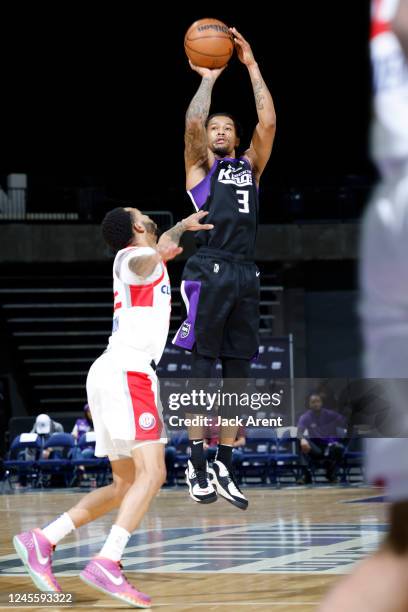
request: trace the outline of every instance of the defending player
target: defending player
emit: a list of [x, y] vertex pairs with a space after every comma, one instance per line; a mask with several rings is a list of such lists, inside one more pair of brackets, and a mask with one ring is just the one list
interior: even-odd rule
[[178, 245], [182, 232], [213, 229], [213, 225], [199, 224], [207, 212], [196, 213], [180, 222], [157, 241], [157, 226], [150, 218], [134, 208], [116, 208], [108, 213], [102, 223], [102, 230], [106, 243], [117, 252], [113, 265], [114, 301], [113, 331], [107, 349], [91, 366], [87, 380], [87, 391], [96, 437], [95, 456], [108, 456], [112, 467], [113, 483], [87, 494], [73, 507], [42, 529], [37, 528], [15, 535], [13, 544], [35, 585], [42, 591], [60, 591], [61, 588], [52, 572], [51, 559], [54, 547], [70, 532], [118, 507], [118, 515], [101, 550], [88, 564], [79, 576], [89, 585], [134, 607], [145, 608], [150, 607], [151, 600], [128, 582], [123, 574], [120, 559], [131, 534], [137, 527], [147, 511], [151, 501], [165, 480], [164, 446], [167, 441], [161, 417], [155, 368], [162, 355], [168, 335], [170, 315], [170, 283], [165, 263], [183, 251]]

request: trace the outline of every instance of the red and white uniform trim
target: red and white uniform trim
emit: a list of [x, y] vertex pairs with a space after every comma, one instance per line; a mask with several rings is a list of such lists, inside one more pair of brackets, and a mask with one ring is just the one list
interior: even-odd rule
[[147, 279], [143, 279], [134, 274], [128, 266], [132, 258], [156, 253], [153, 248], [145, 247], [129, 247], [118, 252], [113, 265], [114, 300], [113, 311], [113, 329], [107, 350], [92, 365], [87, 377], [87, 393], [96, 435], [96, 456], [108, 455], [112, 458], [130, 455], [130, 451], [138, 445], [153, 442], [166, 442], [160, 402], [157, 376], [151, 365], [152, 359], [157, 364], [161, 358], [168, 336], [171, 306], [171, 289], [166, 267], [161, 261]]

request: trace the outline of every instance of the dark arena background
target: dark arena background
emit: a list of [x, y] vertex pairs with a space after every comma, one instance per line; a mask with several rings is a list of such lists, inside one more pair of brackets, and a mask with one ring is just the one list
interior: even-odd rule
[[[369, 3], [363, 0], [338, 2], [274, 2], [267, 4], [212, 3], [204, 5], [89, 5], [85, 7], [31, 7], [4, 17], [5, 35], [1, 40], [0, 187], [0, 452], [2, 459], [0, 507], [0, 577], [2, 593], [36, 592], [12, 546], [12, 536], [33, 524], [47, 524], [84, 493], [111, 480], [107, 462], [90, 463], [80, 475], [78, 463], [53, 470], [35, 463], [29, 467], [14, 464], [12, 444], [22, 433], [31, 432], [38, 414], [48, 414], [70, 433], [87, 400], [85, 384], [88, 368], [105, 348], [112, 326], [112, 257], [103, 243], [99, 225], [106, 212], [118, 205], [131, 205], [149, 213], [164, 230], [194, 212], [184, 187], [183, 137], [185, 112], [201, 78], [189, 68], [183, 46], [184, 33], [193, 21], [210, 15], [236, 27], [249, 42], [277, 107], [277, 131], [272, 155], [260, 182], [260, 224], [255, 260], [261, 272], [260, 354], [251, 371], [269, 390], [283, 393], [287, 427], [247, 430], [236, 470], [250, 505], [246, 514], [221, 500], [209, 507], [193, 504], [183, 478], [189, 450], [185, 434], [176, 430], [165, 453], [169, 477], [125, 551], [124, 567], [130, 580], [137, 580], [163, 610], [315, 610], [328, 588], [377, 546], [385, 529], [385, 504], [380, 492], [364, 483], [361, 445], [346, 433], [335, 479], [327, 480], [322, 464], [313, 465], [311, 482], [303, 481], [296, 427], [312, 392], [322, 395], [324, 405], [344, 416], [351, 406], [364, 404], [368, 394], [362, 375], [358, 301], [358, 262], [360, 221], [378, 176], [369, 156], [368, 134], [370, 121]], [[55, 571], [65, 591], [75, 593], [75, 610], [115, 608], [115, 602], [79, 582], [76, 577], [88, 559], [99, 550], [113, 520], [113, 513], [75, 532], [55, 553]], [[235, 55], [214, 87], [211, 109], [232, 112], [243, 124], [245, 149], [257, 120], [248, 72]], [[168, 266], [172, 287], [171, 341], [185, 314], [179, 288], [184, 262], [195, 250], [193, 235], [182, 238], [183, 254]], [[168, 345], [157, 372], [167, 382], [188, 376], [191, 356]]]

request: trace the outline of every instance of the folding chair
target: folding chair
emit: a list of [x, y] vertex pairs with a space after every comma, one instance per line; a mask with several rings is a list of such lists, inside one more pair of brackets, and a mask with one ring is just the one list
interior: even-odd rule
[[363, 446], [363, 438], [354, 434], [350, 439], [344, 451], [342, 465], [342, 481], [349, 483], [351, 482], [351, 473], [353, 469], [359, 470], [361, 474], [361, 478], [363, 479], [363, 461], [364, 457]]
[[290, 427], [280, 427], [276, 428], [276, 446], [272, 452], [272, 459], [270, 465], [270, 478], [271, 482], [275, 482], [279, 487], [280, 483], [280, 476], [288, 472], [292, 475], [295, 483], [299, 475], [299, 463], [300, 459], [299, 454], [299, 441], [297, 435], [297, 427], [292, 426]]
[[[35, 484], [38, 479], [38, 459], [40, 458], [43, 446], [42, 438], [36, 433], [22, 433], [13, 439], [7, 458], [4, 462], [5, 474], [5, 480], [12, 489], [12, 476], [17, 474], [18, 478], [24, 476], [31, 479], [32, 484]], [[18, 457], [21, 452], [25, 452], [29, 448], [31, 451], [31, 457], [28, 459]]]
[[274, 429], [270, 428], [248, 428], [245, 433], [245, 438], [246, 442], [239, 457], [236, 462], [236, 472], [239, 483], [246, 482], [248, 478], [256, 478], [260, 480], [262, 484], [266, 484], [270, 468], [270, 464], [272, 459], [272, 451], [276, 445], [276, 434]]
[[[73, 468], [73, 477], [71, 481], [71, 486], [80, 473], [80, 466], [84, 466], [86, 474], [96, 475], [97, 486], [104, 486], [106, 483], [110, 465], [108, 457], [95, 457], [94, 453], [96, 441], [96, 435], [94, 431], [90, 431], [81, 435], [76, 446], [71, 451], [71, 455], [75, 456], [71, 460], [71, 464]], [[92, 456], [88, 457], [76, 457], [74, 453], [76, 447], [81, 452], [88, 448], [92, 448]]]
[[45, 477], [48, 476], [59, 475], [63, 476], [65, 486], [69, 485], [72, 479], [73, 468], [71, 460], [69, 457], [70, 450], [75, 446], [75, 439], [70, 433], [53, 433], [47, 440], [44, 446], [44, 450], [49, 449], [56, 449], [54, 457], [46, 459], [40, 459], [37, 463], [39, 470], [39, 477], [40, 485], [44, 487]]

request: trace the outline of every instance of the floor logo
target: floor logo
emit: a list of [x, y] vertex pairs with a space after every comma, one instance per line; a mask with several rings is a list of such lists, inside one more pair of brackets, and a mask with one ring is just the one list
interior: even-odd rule
[[[376, 550], [388, 528], [386, 524], [362, 523], [351, 524], [343, 523], [312, 524], [300, 521], [281, 521], [277, 523], [262, 523], [198, 527], [161, 528], [141, 530], [132, 535], [125, 550], [126, 570], [132, 572], [175, 572], [230, 573], [329, 574], [345, 574], [350, 572], [356, 563]], [[76, 541], [59, 545], [53, 556], [53, 567], [57, 575], [76, 575], [92, 557], [99, 552], [105, 538], [98, 530], [91, 538], [85, 539], [77, 534]], [[0, 576], [21, 576], [26, 572], [17, 554], [0, 555]]]

